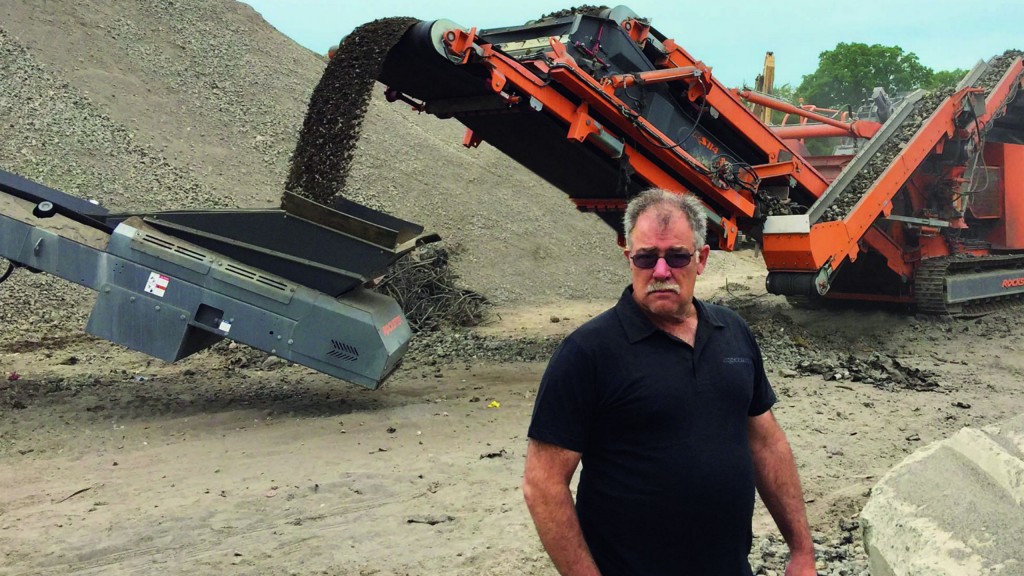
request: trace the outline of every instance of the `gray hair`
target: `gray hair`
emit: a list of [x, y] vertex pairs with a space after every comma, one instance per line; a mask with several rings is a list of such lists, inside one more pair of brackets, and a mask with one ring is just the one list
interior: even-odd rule
[[663, 205], [667, 205], [681, 211], [686, 217], [693, 231], [695, 242], [694, 250], [699, 251], [704, 245], [706, 241], [707, 223], [703, 206], [699, 200], [691, 193], [677, 193], [662, 189], [652, 188], [641, 193], [629, 201], [623, 219], [623, 226], [625, 234], [627, 248], [631, 248], [632, 244], [631, 236], [637, 220], [647, 210]]

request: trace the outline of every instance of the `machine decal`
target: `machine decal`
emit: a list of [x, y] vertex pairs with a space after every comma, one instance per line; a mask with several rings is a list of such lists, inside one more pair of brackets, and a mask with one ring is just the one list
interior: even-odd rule
[[167, 276], [155, 272], [151, 272], [148, 280], [144, 289], [145, 292], [153, 294], [159, 297], [163, 297], [168, 286], [170, 278]]
[[705, 136], [698, 137], [698, 142], [703, 146], [715, 154], [719, 154], [719, 147]]
[[382, 326], [381, 333], [386, 336], [389, 335], [397, 328], [402, 324], [403, 320], [402, 316], [398, 315]]
[[1005, 288], [1021, 287], [1024, 286], [1024, 277], [1020, 277], [1016, 278], [1006, 279], [1002, 281], [1002, 287]]
[[226, 334], [230, 332], [231, 328], [231, 323], [223, 321], [221, 321], [218, 327], [218, 329]]

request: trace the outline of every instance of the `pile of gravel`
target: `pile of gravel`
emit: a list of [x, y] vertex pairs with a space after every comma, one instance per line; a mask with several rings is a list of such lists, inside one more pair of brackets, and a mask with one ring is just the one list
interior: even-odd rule
[[[818, 532], [812, 534], [817, 562], [817, 573], [822, 576], [869, 576], [868, 560], [862, 541], [859, 520], [842, 519], [831, 536]], [[755, 538], [748, 560], [755, 575], [774, 576], [783, 576], [789, 557], [788, 548], [783, 540], [773, 535], [768, 535]]]
[[0, 111], [0, 118], [6, 137], [0, 140], [0, 167], [38, 181], [72, 195], [95, 200], [113, 210], [145, 210], [177, 208], [230, 207], [229, 203], [194, 175], [174, 164], [152, 146], [137, 143], [134, 134], [123, 125], [114, 121], [88, 97], [41, 65], [8, 31], [0, 27]]
[[[0, 140], [0, 168], [25, 175], [68, 193], [95, 200], [104, 206], [120, 208], [155, 209], [175, 207], [227, 207], [227, 203], [210, 188], [187, 171], [175, 166], [151, 146], [138, 144], [130, 131], [97, 108], [89, 98], [48, 71], [6, 30], [0, 26], [0, 125], [4, 126], [5, 137]], [[0, 286], [0, 323], [5, 327], [0, 339], [37, 336], [46, 332], [71, 327], [78, 331], [84, 326], [87, 310], [81, 304], [93, 301], [90, 291], [54, 277], [32, 274], [19, 270]]]
[[547, 361], [561, 342], [562, 337], [538, 337], [506, 338], [485, 336], [466, 330], [447, 330], [419, 334], [412, 340], [405, 361], [410, 365], [421, 366], [444, 366], [459, 363], [467, 363], [484, 360], [499, 362], [530, 362]]

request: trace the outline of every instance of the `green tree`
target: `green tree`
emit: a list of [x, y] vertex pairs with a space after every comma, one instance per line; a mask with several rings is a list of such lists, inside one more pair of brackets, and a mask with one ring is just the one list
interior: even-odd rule
[[956, 69], [945, 71], [936, 71], [928, 81], [920, 87], [930, 90], [941, 87], [950, 86], [954, 86], [960, 82], [966, 75], [968, 71], [961, 69]]
[[822, 107], [839, 109], [849, 105], [855, 109], [871, 92], [874, 87], [882, 86], [891, 97], [901, 92], [921, 87], [933, 79], [934, 71], [920, 63], [915, 53], [903, 51], [899, 46], [869, 45], [862, 43], [839, 43], [835, 48], [821, 53], [817, 70], [811, 74], [803, 76], [803, 80], [797, 91], [804, 101]]

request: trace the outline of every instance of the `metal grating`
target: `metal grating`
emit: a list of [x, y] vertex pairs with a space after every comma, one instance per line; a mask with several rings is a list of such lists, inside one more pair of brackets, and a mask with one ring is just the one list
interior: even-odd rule
[[165, 250], [173, 252], [200, 262], [206, 261], [207, 255], [176, 244], [165, 239], [142, 233], [142, 241], [156, 246]]
[[327, 353], [328, 356], [344, 361], [354, 361], [358, 359], [359, 355], [358, 349], [351, 345], [346, 343], [331, 339], [331, 349]]
[[276, 290], [287, 292], [289, 291], [289, 285], [285, 283], [263, 275], [255, 271], [244, 268], [227, 262], [223, 269], [227, 272], [261, 284]]
[[255, 280], [257, 276], [256, 272], [238, 266], [229, 263], [225, 265], [224, 269], [228, 272], [245, 278], [251, 280]]

